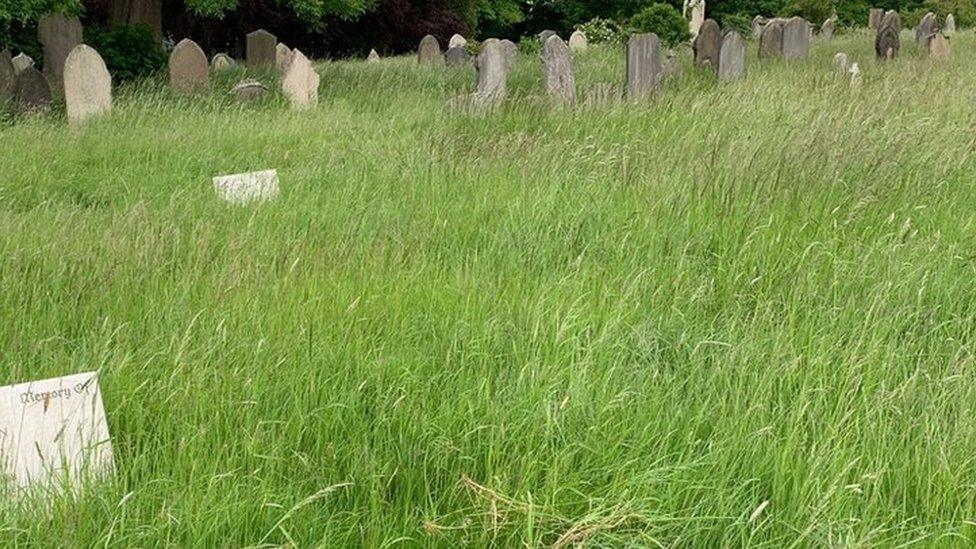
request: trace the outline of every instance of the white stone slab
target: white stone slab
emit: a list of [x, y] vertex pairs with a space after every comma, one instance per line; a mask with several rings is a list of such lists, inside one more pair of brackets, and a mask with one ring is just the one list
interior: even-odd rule
[[243, 203], [258, 200], [265, 200], [275, 197], [279, 193], [277, 170], [266, 170], [262, 171], [213, 177], [214, 190], [221, 199], [234, 203]]
[[26, 489], [76, 488], [86, 483], [114, 473], [114, 461], [107, 422], [97, 379], [97, 371], [19, 384], [0, 388], [0, 467], [11, 487]]

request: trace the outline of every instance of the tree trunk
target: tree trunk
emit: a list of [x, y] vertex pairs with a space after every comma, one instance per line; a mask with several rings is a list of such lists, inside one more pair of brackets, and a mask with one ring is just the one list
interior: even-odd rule
[[148, 26], [154, 35], [159, 40], [162, 36], [162, 0], [110, 0], [110, 16], [112, 25]]

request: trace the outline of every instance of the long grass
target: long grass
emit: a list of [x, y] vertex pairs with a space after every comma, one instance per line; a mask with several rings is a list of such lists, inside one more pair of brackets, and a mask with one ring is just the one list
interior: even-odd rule
[[[72, 131], [58, 114], [8, 121], [0, 131], [0, 346], [4, 384], [98, 369], [118, 464], [116, 480], [75, 498], [65, 494], [46, 507], [8, 509], [0, 517], [0, 546], [574, 546], [953, 546], [976, 542], [976, 373], [973, 365], [976, 298], [976, 40], [969, 31], [954, 37], [954, 57], [940, 64], [924, 58], [906, 30], [900, 59], [876, 64], [869, 33], [815, 42], [808, 63], [757, 62], [752, 42], [746, 79], [724, 86], [689, 67], [652, 101], [549, 112], [537, 57], [521, 55], [504, 108], [484, 115], [446, 109], [451, 96], [472, 91], [473, 71], [419, 69], [413, 57], [323, 63], [319, 106], [291, 112], [278, 94], [257, 105], [237, 106], [226, 93], [239, 74], [216, 78], [208, 95], [179, 99], [160, 82], [119, 89], [113, 116]], [[277, 168], [283, 192], [272, 202], [241, 208], [220, 203], [209, 186], [212, 175]], [[622, 81], [624, 56], [617, 48], [594, 48], [574, 60], [581, 98], [592, 83]], [[863, 69], [859, 89], [830, 70], [836, 51], [846, 51]]]

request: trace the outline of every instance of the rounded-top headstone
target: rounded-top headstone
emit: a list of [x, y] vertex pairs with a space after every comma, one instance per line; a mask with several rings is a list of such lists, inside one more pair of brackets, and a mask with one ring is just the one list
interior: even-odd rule
[[842, 52], [839, 52], [834, 56], [833, 61], [835, 70], [840, 73], [845, 73], [848, 71], [850, 64], [849, 59], [846, 53]]
[[879, 28], [887, 27], [891, 27], [896, 33], [900, 33], [902, 28], [900, 14], [894, 10], [889, 10], [883, 14], [880, 23]]
[[96, 50], [83, 44], [75, 47], [69, 54], [66, 60], [64, 70], [64, 95], [67, 118], [72, 123], [79, 123], [91, 117], [108, 114], [112, 110], [111, 76], [102, 58]]
[[660, 40], [656, 34], [650, 33], [632, 35], [628, 40], [626, 65], [627, 85], [627, 94], [630, 99], [637, 100], [652, 94], [661, 81], [663, 69], [662, 65]]
[[795, 60], [806, 59], [809, 53], [810, 37], [810, 25], [806, 20], [797, 16], [788, 19], [783, 29], [782, 46], [782, 54], [784, 59], [789, 60]]
[[297, 47], [292, 53], [291, 59], [288, 61], [287, 68], [282, 78], [282, 92], [289, 100], [293, 108], [301, 109], [316, 104], [318, 97], [318, 90], [320, 79], [311, 62]]
[[2, 50], [0, 53], [0, 102], [8, 100], [12, 97], [16, 73], [9, 50]]
[[954, 34], [956, 31], [956, 26], [955, 22], [954, 15], [950, 13], [946, 16], [944, 24], [944, 30], [945, 34], [950, 35]]
[[249, 69], [267, 69], [275, 67], [277, 38], [269, 32], [263, 29], [259, 29], [246, 35], [246, 64]]
[[191, 93], [199, 90], [207, 85], [209, 72], [207, 59], [201, 48], [192, 40], [185, 38], [176, 45], [170, 55], [169, 64], [170, 84], [175, 91], [181, 93]]
[[588, 41], [586, 35], [580, 30], [575, 30], [570, 36], [568, 45], [571, 51], [585, 51], [588, 46]]
[[782, 56], [782, 43], [784, 23], [781, 19], [773, 19], [764, 26], [760, 36], [758, 56], [760, 59], [777, 58]]
[[723, 39], [720, 51], [718, 67], [718, 78], [720, 82], [730, 81], [742, 78], [745, 74], [745, 65], [746, 49], [745, 42], [739, 33], [735, 31], [731, 31], [726, 33]]
[[473, 97], [475, 105], [481, 107], [489, 107], [500, 103], [507, 94], [507, 80], [508, 66], [505, 49], [501, 41], [493, 37], [484, 41], [475, 62], [477, 71], [476, 80], [476, 92]]
[[52, 99], [50, 87], [44, 75], [34, 67], [27, 67], [17, 75], [15, 81], [13, 99], [21, 111], [32, 111], [45, 109], [50, 106]]
[[720, 28], [716, 21], [712, 19], [706, 19], [699, 30], [698, 34], [693, 43], [694, 57], [694, 62], [697, 67], [707, 67], [714, 71], [718, 70], [719, 55], [722, 41], [722, 36]]
[[546, 29], [538, 33], [537, 37], [542, 45], [544, 45], [548, 39], [552, 36], [557, 35], [555, 31]]
[[465, 46], [455, 46], [450, 48], [449, 48], [445, 56], [447, 67], [463, 67], [469, 65], [470, 61], [470, 56]]
[[921, 44], [927, 48], [927, 42], [938, 30], [938, 24], [937, 19], [934, 13], [928, 12], [921, 20], [916, 28], [915, 38], [917, 43]]
[[57, 92], [61, 91], [64, 64], [69, 52], [83, 40], [83, 28], [78, 18], [53, 13], [41, 16], [38, 20], [38, 38], [43, 47], [44, 56], [43, 73], [55, 87]]
[[230, 69], [236, 66], [236, 61], [228, 55], [224, 53], [218, 53], [213, 56], [210, 63], [211, 69], [214, 71], [222, 71]]
[[421, 39], [418, 48], [418, 61], [420, 65], [436, 66], [444, 64], [444, 59], [437, 38], [428, 34]]
[[572, 68], [571, 52], [565, 42], [558, 35], [553, 35], [544, 43], [542, 51], [543, 72], [547, 91], [553, 105], [559, 107], [571, 107], [575, 102], [576, 89]]
[[12, 63], [14, 68], [15, 73], [18, 74], [26, 68], [35, 66], [34, 59], [22, 52], [16, 56], [12, 59]]
[[448, 45], [448, 49], [456, 47], [467, 47], [467, 41], [464, 37], [459, 34], [455, 34], [451, 36]]
[[827, 18], [821, 26], [820, 34], [822, 38], [829, 40], [832, 39], [834, 33], [835, 27], [834, 20], [831, 18]]
[[507, 70], [512, 70], [516, 63], [518, 56], [518, 46], [512, 40], [504, 39], [499, 42], [503, 50]]
[[881, 61], [897, 57], [900, 49], [900, 37], [901, 23], [899, 14], [895, 11], [889, 11], [884, 14], [875, 38], [875, 47], [876, 57]]
[[280, 42], [276, 46], [276, 59], [275, 64], [277, 69], [283, 72], [286, 71], [292, 55], [292, 51], [288, 46]]

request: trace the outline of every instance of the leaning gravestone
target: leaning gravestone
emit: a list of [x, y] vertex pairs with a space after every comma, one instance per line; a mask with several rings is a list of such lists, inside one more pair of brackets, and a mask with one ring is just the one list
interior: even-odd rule
[[366, 59], [367, 63], [376, 63], [380, 61], [380, 57], [378, 53], [375, 49], [371, 49]]
[[835, 26], [833, 18], [829, 18], [824, 21], [821, 27], [820, 34], [823, 39], [829, 40], [833, 38]]
[[9, 50], [2, 50], [0, 53], [0, 103], [7, 101], [12, 97], [16, 75]]
[[259, 29], [246, 35], [246, 64], [249, 69], [267, 69], [275, 66], [277, 38], [274, 35], [263, 29]]
[[735, 80], [744, 76], [745, 72], [745, 42], [738, 32], [730, 31], [724, 36], [720, 50], [718, 66], [718, 80], [722, 82]]
[[422, 38], [419, 44], [418, 51], [418, 61], [420, 65], [433, 66], [444, 65], [444, 59], [437, 38], [428, 34]]
[[653, 33], [631, 35], [628, 42], [626, 68], [628, 97], [632, 100], [642, 99], [652, 94], [660, 82], [662, 77], [661, 47], [659, 38]]
[[448, 67], [462, 67], [467, 66], [470, 62], [470, 56], [465, 46], [456, 46], [448, 49], [445, 55], [446, 63]]
[[292, 55], [292, 50], [285, 44], [279, 42], [276, 46], [276, 50], [275, 65], [278, 70], [285, 72]]
[[565, 42], [558, 36], [554, 35], [549, 38], [544, 45], [542, 50], [543, 70], [547, 92], [554, 107], [571, 107], [575, 102], [575, 82], [572, 69], [571, 53]]
[[67, 57], [64, 69], [64, 94], [66, 113], [69, 122], [78, 124], [91, 117], [108, 114], [112, 108], [111, 77], [103, 60], [97, 51], [83, 44], [74, 48]]
[[882, 17], [884, 16], [884, 10], [879, 8], [869, 8], [869, 14], [868, 25], [870, 29], [879, 29], [881, 24]]
[[928, 53], [931, 58], [937, 60], [941, 60], [949, 58], [951, 55], [951, 45], [948, 39], [940, 33], [936, 33], [929, 38], [928, 45]]
[[275, 197], [279, 194], [278, 176], [275, 169], [222, 176], [216, 176], [212, 178], [213, 187], [218, 197], [228, 202], [239, 204], [260, 200], [267, 200]]
[[192, 40], [185, 38], [178, 43], [171, 53], [169, 63], [170, 84], [177, 93], [193, 93], [206, 86], [208, 82], [209, 72], [207, 59], [201, 48]]
[[782, 55], [783, 22], [775, 18], [764, 27], [760, 36], [758, 57], [761, 59], [776, 58], [783, 56]]
[[269, 92], [268, 88], [258, 80], [249, 79], [239, 82], [231, 91], [238, 103], [245, 103], [261, 99]]
[[282, 78], [282, 92], [289, 100], [293, 108], [302, 109], [317, 103], [320, 79], [311, 62], [297, 47], [292, 53], [292, 57], [287, 64], [287, 69]]
[[512, 70], [515, 66], [518, 55], [518, 47], [512, 40], [504, 39], [500, 41], [504, 54], [506, 66], [506, 70]]
[[43, 74], [34, 67], [28, 67], [19, 73], [15, 80], [13, 98], [20, 110], [25, 112], [42, 110], [48, 108], [52, 101], [52, 97], [49, 84]]
[[448, 45], [448, 49], [456, 47], [467, 47], [467, 41], [462, 35], [458, 34], [451, 35]]
[[22, 52], [16, 56], [12, 59], [12, 63], [16, 74], [18, 74], [26, 68], [35, 66], [34, 59]]
[[938, 25], [936, 17], [932, 12], [928, 12], [922, 19], [915, 30], [915, 38], [917, 43], [923, 46], [923, 48], [927, 50], [928, 41], [938, 30]]
[[83, 37], [82, 25], [77, 17], [69, 17], [58, 14], [47, 14], [38, 19], [38, 38], [43, 47], [44, 56], [43, 73], [53, 88], [60, 94], [61, 90], [64, 64], [69, 52], [76, 46], [82, 43]]
[[885, 60], [897, 57], [900, 47], [900, 40], [899, 35], [901, 27], [900, 17], [898, 13], [894, 11], [887, 11], [882, 19], [875, 40], [875, 47], [876, 55], [879, 60]]
[[834, 55], [833, 61], [835, 70], [840, 73], [845, 73], [848, 71], [850, 64], [849, 59], [846, 53], [840, 52]]
[[722, 35], [718, 24], [712, 19], [706, 19], [699, 30], [698, 34], [693, 43], [694, 57], [695, 66], [700, 67], [707, 67], [714, 71], [718, 70], [719, 53], [722, 41]]
[[492, 38], [482, 42], [482, 48], [475, 61], [477, 71], [476, 82], [476, 90], [473, 100], [476, 107], [489, 107], [499, 104], [507, 94], [507, 79], [508, 65], [505, 48], [499, 40]]
[[788, 20], [783, 29], [782, 46], [782, 54], [784, 59], [791, 60], [805, 59], [808, 57], [810, 41], [810, 27], [808, 22], [804, 19], [800, 17], [793, 17]]
[[585, 51], [588, 46], [588, 41], [586, 35], [581, 30], [576, 30], [570, 36], [568, 44], [571, 51]]
[[96, 371], [69, 376], [0, 387], [0, 436], [0, 470], [0, 479], [7, 477], [16, 488], [23, 490], [39, 489], [43, 491], [82, 486], [110, 475], [114, 472], [113, 453]]
[[950, 13], [946, 16], [944, 24], [944, 31], [946, 35], [953, 35], [956, 31], [956, 26], [955, 22], [954, 15]]
[[218, 53], [211, 58], [210, 66], [213, 71], [217, 72], [231, 69], [236, 66], [236, 61], [228, 55], [223, 53]]

